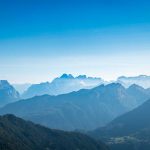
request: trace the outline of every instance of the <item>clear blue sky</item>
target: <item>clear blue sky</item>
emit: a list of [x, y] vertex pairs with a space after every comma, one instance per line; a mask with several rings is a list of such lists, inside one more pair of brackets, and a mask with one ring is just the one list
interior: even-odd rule
[[71, 73], [75, 75], [82, 74], [86, 74], [90, 76], [99, 76], [109, 80], [114, 79], [118, 76], [123, 75], [131, 76], [141, 74], [145, 74], [150, 75], [150, 58], [149, 60], [150, 52], [150, 1], [146, 0], [12, 0], [0, 0], [0, 79], [7, 79], [11, 82], [21, 83], [26, 82], [39, 82], [49, 80], [64, 73]]

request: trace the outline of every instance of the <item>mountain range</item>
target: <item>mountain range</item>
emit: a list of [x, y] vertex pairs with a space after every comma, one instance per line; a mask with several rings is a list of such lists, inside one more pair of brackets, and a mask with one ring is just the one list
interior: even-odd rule
[[140, 76], [136, 76], [130, 77], [122, 76], [117, 79], [117, 82], [122, 84], [123, 86], [128, 87], [132, 85], [132, 84], [136, 84], [145, 88], [150, 88], [150, 76], [144, 75], [138, 75]]
[[38, 84], [34, 84], [29, 87], [23, 94], [22, 97], [25, 98], [30, 98], [36, 96], [44, 95], [45, 94], [52, 95], [56, 95], [63, 94], [71, 92], [80, 90], [81, 89], [87, 89], [92, 88], [104, 83], [104, 82], [105, 81], [100, 78], [87, 77], [86, 75], [79, 75], [78, 77], [74, 77], [70, 74], [64, 74], [60, 77], [56, 78], [51, 82], [45, 82]]
[[[64, 74], [60, 77], [55, 79], [51, 82], [47, 82], [26, 87], [27, 91], [25, 93], [31, 98], [20, 100], [20, 95], [8, 81], [4, 80], [0, 80], [0, 114], [5, 116], [0, 116], [0, 149], [5, 150], [14, 150], [12, 149], [21, 150], [49, 150], [54, 149], [59, 150], [68, 150], [68, 147], [66, 143], [70, 143], [69, 149], [76, 150], [76, 149], [107, 150], [108, 148], [103, 144], [97, 140], [101, 140], [107, 144], [110, 148], [110, 150], [150, 150], [150, 122], [149, 120], [150, 110], [150, 88], [145, 88], [149, 86], [149, 80], [148, 76], [129, 77], [122, 77], [118, 78], [117, 82], [109, 84], [100, 78], [94, 78], [83, 76], [74, 77], [70, 74]], [[66, 132], [73, 130], [80, 131], [88, 134], [92, 138], [77, 132]], [[46, 128], [28, 121], [24, 121], [23, 119], [32, 121], [39, 124], [49, 127], [54, 129]], [[5, 114], [13, 114], [24, 119], [18, 118], [12, 115], [3, 115]], [[67, 130], [65, 131], [55, 130], [57, 129]], [[86, 131], [91, 130], [90, 133]]]
[[37, 96], [29, 99], [21, 100], [17, 102], [9, 104], [4, 107], [0, 109], [0, 114], [5, 114], [10, 113], [23, 118], [34, 122], [39, 123], [48, 127], [56, 129], [71, 130], [81, 129], [82, 130], [91, 130], [105, 125], [111, 121], [115, 118], [124, 113], [129, 111], [138, 106], [150, 98], [150, 94], [149, 90], [148, 90], [136, 85], [133, 85], [126, 89], [121, 84], [117, 83], [114, 83], [106, 85], [101, 85], [95, 88], [91, 89], [83, 89], [79, 91], [70, 93], [68, 94], [64, 94], [56, 96], [45, 95], [41, 96]]
[[9, 103], [14, 102], [18, 100], [19, 100], [20, 96], [19, 94], [12, 85], [9, 84], [8, 81], [4, 80], [0, 80], [0, 107], [1, 107]]
[[78, 133], [72, 132], [68, 132], [56, 130], [52, 130], [33, 123], [28, 121], [25, 121], [12, 115], [7, 115], [3, 116], [0, 116], [0, 150], [108, 150], [108, 149], [103, 143], [96, 141], [93, 139], [85, 135]]
[[29, 98], [46, 94], [52, 95], [56, 95], [68, 93], [82, 89], [90, 89], [99, 85], [104, 84], [106, 85], [107, 84], [114, 82], [122, 84], [123, 86], [127, 88], [133, 84], [135, 84], [143, 87], [144, 88], [150, 88], [150, 76], [142, 75], [130, 77], [124, 77], [126, 76], [117, 77], [119, 78], [115, 81], [106, 81], [101, 78], [88, 77], [85, 75], [80, 75], [76, 77], [70, 74], [64, 74], [61, 76], [56, 78], [50, 82], [44, 82], [37, 84], [21, 84], [23, 85], [14, 84], [14, 86], [21, 94], [23, 99], [24, 98]]

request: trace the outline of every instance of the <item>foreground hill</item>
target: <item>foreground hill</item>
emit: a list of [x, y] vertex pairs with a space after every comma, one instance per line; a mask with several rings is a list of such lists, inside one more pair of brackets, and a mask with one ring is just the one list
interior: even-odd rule
[[8, 83], [8, 81], [4, 80], [0, 80], [0, 107], [4, 105], [15, 101], [19, 99], [20, 98], [19, 93], [15, 90], [13, 86]]
[[[142, 99], [137, 98], [133, 91], [134, 87], [137, 92], [137, 87], [133, 85], [131, 93], [129, 89], [125, 89], [121, 84], [117, 84], [113, 83], [105, 86], [103, 85], [97, 87], [93, 89], [87, 90], [81, 90], [77, 92], [74, 92], [67, 94], [55, 96], [51, 96], [47, 95], [36, 97], [30, 99], [24, 100], [10, 104], [0, 109], [0, 114], [15, 114], [15, 115], [32, 121], [46, 126], [51, 128], [67, 130], [73, 130], [77, 129], [86, 130], [91, 130], [101, 126], [103, 126], [112, 120], [116, 117], [130, 110], [139, 105], [143, 102], [149, 98], [149, 95], [145, 94], [142, 87], [141, 98]], [[141, 88], [138, 88], [139, 95], [140, 94]]]
[[6, 115], [0, 117], [0, 150], [107, 150], [107, 149], [103, 143], [97, 142], [85, 135], [79, 134], [81, 133], [65, 132], [63, 131], [53, 130], [25, 121], [12, 115]]
[[102, 128], [100, 128], [90, 133], [91, 136], [96, 138], [98, 139], [102, 139], [106, 142], [111, 146], [112, 150], [127, 150], [125, 149], [132, 150], [149, 150], [150, 148], [150, 103], [150, 99], [143, 104], [137, 108], [117, 118], [110, 123], [106, 126]]
[[68, 93], [73, 91], [77, 91], [81, 89], [87, 89], [92, 88], [104, 83], [104, 81], [100, 78], [86, 77], [86, 75], [81, 75], [77, 77], [74, 77], [70, 74], [64, 74], [60, 77], [56, 78], [51, 82], [46, 82], [38, 84], [34, 84], [29, 87], [27, 91], [26, 90], [22, 96], [24, 98], [30, 98], [36, 96], [40, 96], [45, 94], [52, 95], [56, 95]]

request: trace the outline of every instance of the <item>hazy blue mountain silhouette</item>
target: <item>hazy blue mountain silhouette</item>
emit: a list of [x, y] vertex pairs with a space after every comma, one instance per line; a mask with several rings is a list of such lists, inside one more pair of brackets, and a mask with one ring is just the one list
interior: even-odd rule
[[30, 98], [36, 96], [40, 96], [45, 94], [52, 95], [56, 95], [68, 93], [75, 91], [77, 91], [81, 89], [87, 89], [95, 87], [105, 82], [100, 78], [85, 77], [87, 76], [85, 75], [81, 75], [77, 77], [74, 77], [70, 74], [63, 74], [61, 77], [57, 78], [56, 78], [51, 82], [46, 82], [38, 84], [34, 84], [29, 87], [27, 91], [26, 90], [22, 96], [24, 98]]
[[[93, 89], [81, 90], [77, 92], [72, 92], [72, 93], [55, 96], [43, 95], [45, 96], [34, 97], [30, 99], [24, 100], [14, 103], [8, 105], [0, 109], [0, 113], [3, 114], [11, 113], [16, 115], [33, 121], [52, 128], [67, 130], [73, 130], [77, 129], [90, 130], [105, 125], [120, 115], [136, 107], [149, 98], [149, 94], [148, 96], [146, 92], [145, 96], [142, 88], [141, 87], [142, 94], [141, 99], [133, 94], [134, 89], [135, 85], [131, 88], [127, 89], [122, 86], [123, 85], [116, 83], [105, 85], [101, 85]], [[143, 100], [144, 95], [145, 98]]]
[[128, 77], [122, 76], [117, 79], [117, 82], [120, 83], [126, 87], [128, 87], [132, 85], [132, 84], [136, 84], [145, 88], [150, 88], [150, 76], [144, 75], [141, 75], [133, 77]]
[[9, 103], [13, 102], [19, 99], [20, 98], [19, 93], [15, 90], [13, 86], [8, 83], [8, 81], [4, 80], [0, 80], [0, 106], [2, 106]]

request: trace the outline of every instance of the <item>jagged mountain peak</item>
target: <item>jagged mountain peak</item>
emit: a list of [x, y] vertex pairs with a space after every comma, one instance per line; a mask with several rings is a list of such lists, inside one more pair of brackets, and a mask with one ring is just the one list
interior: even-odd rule
[[[119, 83], [111, 83], [103, 86], [108, 90], [113, 90], [120, 89], [125, 90], [125, 87]], [[96, 88], [101, 88], [101, 85], [98, 87]]]
[[88, 77], [85, 75], [80, 75], [76, 77], [72, 76], [74, 75], [64, 73], [62, 76], [56, 78], [50, 82], [38, 84], [34, 84], [29, 87], [28, 90], [23, 93], [23, 98], [29, 98], [34, 96], [47, 94], [52, 95], [56, 95], [69, 93], [75, 91], [77, 91], [81, 89], [90, 89], [95, 87], [99, 85], [104, 83], [104, 81], [100, 78], [96, 78]]
[[6, 80], [0, 80], [0, 106], [2, 106], [9, 103], [9, 102], [13, 102], [19, 99], [20, 97], [19, 93], [18, 93], [12, 85]]
[[88, 77], [85, 75], [80, 75], [75, 78], [82, 79], [86, 79]]
[[0, 80], [0, 89], [1, 89], [11, 86], [7, 80]]
[[82, 79], [80, 80], [84, 79], [82, 80], [87, 79], [100, 79], [103, 80], [101, 78], [95, 77], [87, 77], [89, 76], [82, 74], [84, 75], [79, 75], [75, 77], [71, 74], [70, 74], [65, 73], [58, 78], [63, 79]]
[[65, 73], [59, 78], [64, 79], [74, 79], [73, 75], [71, 74], [67, 74]]

